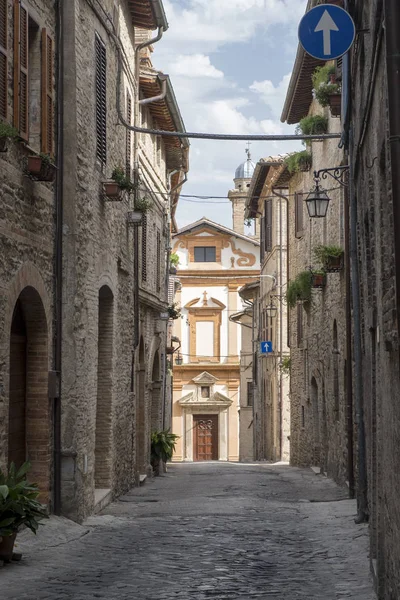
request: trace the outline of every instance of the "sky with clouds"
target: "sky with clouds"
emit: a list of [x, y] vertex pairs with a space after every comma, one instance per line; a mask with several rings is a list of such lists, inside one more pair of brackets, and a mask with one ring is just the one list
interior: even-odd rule
[[[248, 134], [273, 134], [288, 133], [293, 130], [279, 121], [297, 49], [297, 29], [308, 0], [163, 0], [170, 27], [155, 48], [153, 62], [155, 67], [170, 75], [187, 130], [211, 133]], [[216, 196], [226, 197], [228, 190], [234, 187], [232, 181], [236, 167], [245, 160], [245, 142], [191, 140], [189, 179], [181, 194]], [[223, 200], [189, 202], [182, 197], [177, 213], [179, 228], [205, 216], [230, 228], [232, 224], [230, 203]], [[265, 156], [280, 154], [298, 148], [296, 142], [255, 142], [250, 146], [254, 162]]]

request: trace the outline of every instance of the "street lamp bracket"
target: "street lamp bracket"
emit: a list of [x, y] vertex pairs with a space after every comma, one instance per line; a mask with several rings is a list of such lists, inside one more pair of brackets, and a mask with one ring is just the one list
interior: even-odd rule
[[321, 169], [317, 171], [314, 171], [314, 178], [317, 185], [320, 180], [326, 180], [330, 176], [343, 187], [348, 187], [349, 184], [347, 176], [350, 168], [349, 165], [343, 165], [337, 167]]

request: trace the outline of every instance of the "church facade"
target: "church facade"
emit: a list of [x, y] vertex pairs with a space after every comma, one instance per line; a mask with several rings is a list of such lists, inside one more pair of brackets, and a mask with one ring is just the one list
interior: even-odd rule
[[173, 239], [173, 251], [179, 256], [178, 277], [182, 286], [176, 297], [176, 304], [180, 307], [181, 317], [175, 320], [174, 335], [180, 340], [181, 346], [175, 355], [173, 371], [173, 430], [179, 437], [174, 460], [179, 461], [205, 461], [210, 460], [239, 461], [239, 424], [243, 393], [248, 391], [241, 388], [242, 327], [231, 317], [240, 314], [245, 308], [238, 292], [246, 284], [257, 281], [259, 273], [259, 243], [256, 238], [244, 234], [244, 205], [248, 178], [246, 168], [254, 169], [250, 159], [238, 168], [235, 179], [235, 190], [229, 193], [233, 208], [234, 230], [204, 218], [179, 230]]

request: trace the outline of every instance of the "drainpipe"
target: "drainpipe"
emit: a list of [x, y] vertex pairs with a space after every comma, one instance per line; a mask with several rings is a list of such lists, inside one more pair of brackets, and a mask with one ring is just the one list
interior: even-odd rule
[[56, 0], [56, 32], [57, 46], [56, 59], [57, 63], [56, 67], [57, 79], [56, 83], [57, 111], [57, 176], [55, 193], [56, 199], [55, 272], [55, 330], [54, 353], [54, 366], [58, 385], [57, 396], [53, 399], [54, 455], [54, 474], [53, 478], [54, 492], [54, 513], [59, 516], [61, 512], [61, 379], [62, 357], [62, 251], [63, 233], [62, 229], [63, 223], [63, 122], [64, 118], [63, 109], [63, 65], [64, 61], [63, 46], [63, 27], [62, 0]]
[[150, 104], [165, 99], [167, 92], [167, 79], [161, 75], [158, 75], [159, 79], [161, 79], [161, 92], [159, 95], [148, 98], [143, 99], [138, 102], [139, 106]]
[[397, 0], [384, 0], [384, 7], [386, 47], [387, 82], [389, 113], [389, 140], [391, 156], [391, 174], [393, 209], [394, 230], [396, 287], [396, 297], [398, 334], [400, 339], [400, 237], [398, 233], [400, 229], [400, 173], [398, 167], [400, 163], [400, 40], [398, 32], [400, 25], [400, 6]]
[[[277, 188], [272, 188], [273, 194], [280, 198], [279, 207], [280, 240], [280, 256], [279, 260], [280, 264], [279, 271], [279, 293], [280, 315], [280, 341], [279, 348], [280, 360], [282, 363], [283, 357], [283, 221], [282, 200], [286, 201], [287, 209], [286, 215], [287, 235], [286, 245], [287, 259], [287, 271], [289, 267], [289, 221], [288, 216], [289, 200], [285, 195], [275, 189]], [[280, 430], [280, 458], [282, 461], [283, 447], [283, 376], [282, 369], [280, 369], [279, 382], [279, 389], [280, 399], [279, 408]], [[288, 312], [288, 321], [289, 319], [289, 310]], [[287, 282], [288, 280], [288, 273], [287, 275]]]

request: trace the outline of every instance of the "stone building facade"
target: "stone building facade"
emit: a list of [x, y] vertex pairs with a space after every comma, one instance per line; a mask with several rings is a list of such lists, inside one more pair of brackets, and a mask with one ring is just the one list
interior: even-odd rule
[[[151, 29], [167, 29], [161, 3], [109, 1], [101, 4], [78, 0], [67, 3], [64, 9], [64, 52], [68, 59], [64, 72], [64, 155], [67, 162], [63, 175], [64, 216], [64, 277], [62, 394], [63, 400], [62, 454], [62, 499], [64, 512], [79, 520], [150, 473], [150, 433], [163, 428], [166, 370], [167, 322], [160, 317], [168, 306], [168, 258], [171, 212], [169, 189], [176, 186], [186, 165], [187, 142], [169, 142], [156, 135], [135, 134], [126, 127], [134, 123], [152, 128], [184, 131], [170, 80], [153, 69], [151, 59]], [[104, 194], [104, 181], [110, 180], [115, 168], [120, 168], [135, 185], [133, 194], [123, 194], [119, 202], [110, 201]], [[130, 214], [144, 209], [140, 225], [131, 225]], [[164, 92], [161, 100], [152, 103], [152, 97], [159, 96]], [[174, 172], [176, 178], [171, 183], [170, 174]], [[106, 14], [114, 16], [111, 24]]]
[[[257, 163], [248, 192], [246, 207], [246, 217], [257, 220], [259, 224], [261, 250], [260, 254], [261, 266], [260, 282], [257, 297], [258, 307], [254, 314], [259, 316], [255, 324], [258, 343], [254, 387], [255, 385], [258, 409], [255, 413], [257, 428], [256, 457], [260, 459], [273, 460], [288, 460], [290, 455], [290, 414], [289, 381], [288, 376], [283, 369], [284, 362], [289, 356], [287, 325], [288, 321], [287, 308], [284, 299], [287, 283], [288, 267], [287, 263], [288, 203], [286, 199], [275, 194], [274, 185], [277, 175], [281, 173], [282, 159], [269, 158], [261, 160]], [[272, 351], [266, 355], [260, 352], [260, 344], [268, 341], [272, 343]], [[279, 184], [283, 193], [282, 178]]]
[[399, 223], [398, 218], [399, 189], [398, 184], [399, 160], [396, 124], [399, 120], [398, 83], [398, 29], [400, 25], [399, 3], [367, 0], [352, 2], [347, 6], [355, 21], [357, 31], [368, 30], [368, 37], [359, 32], [350, 57], [352, 78], [350, 90], [353, 101], [344, 126], [349, 135], [349, 156], [354, 182], [351, 199], [356, 208], [358, 235], [358, 257], [360, 293], [362, 402], [366, 439], [366, 460], [368, 491], [368, 509], [371, 537], [371, 558], [379, 598], [390, 600], [400, 596], [400, 554], [398, 502], [399, 476], [399, 443], [398, 436], [400, 384], [399, 377], [399, 294], [400, 284], [398, 268], [400, 258], [398, 248]]
[[[0, 121], [13, 123], [21, 140], [8, 140], [8, 152], [0, 154], [1, 266], [0, 466], [31, 460], [33, 478], [39, 482], [43, 500], [55, 511], [79, 521], [150, 473], [150, 433], [170, 424], [171, 408], [165, 408], [168, 380], [165, 357], [168, 338], [168, 319], [162, 318], [167, 309], [171, 223], [188, 166], [188, 140], [135, 133], [129, 126], [138, 125], [185, 132], [169, 77], [153, 69], [150, 52], [168, 26], [161, 1], [144, 0], [122, 1], [75, 0], [63, 3], [1, 0], [0, 74], [8, 89], [0, 88]], [[112, 192], [105, 184], [114, 183], [118, 173], [127, 191]], [[45, 161], [41, 170], [33, 174], [30, 155]]]
[[36, 157], [43, 151], [54, 161], [57, 132], [52, 109], [57, 98], [54, 78], [55, 64], [56, 13], [54, 3], [29, 1], [24, 3], [1, 0], [0, 9], [0, 127], [7, 123], [15, 127], [0, 155], [0, 468], [6, 468], [11, 461], [19, 465], [29, 458], [32, 465], [31, 477], [40, 483], [42, 501], [52, 504], [53, 475], [53, 439], [52, 416], [56, 393], [55, 387], [48, 385], [55, 367], [54, 325], [55, 315], [55, 286], [54, 273], [56, 241], [56, 218], [55, 183], [28, 170], [28, 156]]
[[[346, 344], [346, 281], [344, 268], [337, 272], [326, 274], [322, 289], [312, 289], [311, 302], [299, 303], [290, 310], [289, 333], [291, 364], [291, 409], [292, 417], [291, 440], [291, 460], [294, 465], [316, 465], [330, 476], [342, 483], [348, 480], [347, 432], [348, 422], [346, 388], [345, 382], [347, 365]], [[289, 210], [289, 286], [300, 272], [320, 270], [322, 266], [313, 252], [319, 245], [340, 247], [345, 251], [345, 218], [344, 191], [337, 182], [323, 182], [323, 187], [328, 189], [330, 201], [327, 216], [322, 219], [309, 219], [305, 200], [315, 185], [314, 171], [343, 164], [344, 152], [339, 148], [337, 139], [311, 142], [312, 164], [307, 172], [299, 172], [290, 177], [288, 186]], [[313, 69], [312, 58], [300, 52], [297, 59], [285, 107], [283, 117], [289, 123], [299, 122], [305, 116], [318, 114], [328, 119], [328, 132], [334, 133], [342, 131], [340, 119], [331, 116], [329, 108], [322, 108], [316, 100], [312, 100], [312, 80], [301, 75], [301, 69]], [[282, 167], [283, 176], [288, 166]]]

